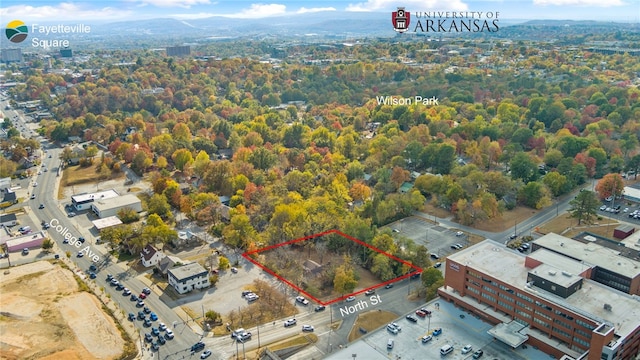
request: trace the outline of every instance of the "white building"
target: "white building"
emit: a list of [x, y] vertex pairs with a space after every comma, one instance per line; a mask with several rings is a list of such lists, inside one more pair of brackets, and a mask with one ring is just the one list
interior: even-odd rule
[[96, 200], [91, 204], [91, 208], [96, 215], [100, 218], [104, 218], [117, 215], [118, 211], [125, 208], [130, 208], [137, 212], [142, 212], [142, 207], [141, 200], [136, 196], [132, 194], [127, 194], [125, 195], [106, 199]]
[[90, 209], [94, 201], [103, 200], [120, 196], [115, 190], [111, 189], [112, 190], [100, 191], [102, 192], [83, 194], [75, 195], [71, 196], [72, 204], [77, 211], [80, 211]]
[[173, 286], [176, 291], [180, 294], [184, 294], [193, 290], [194, 289], [199, 289], [206, 288], [210, 286], [208, 271], [199, 264], [197, 263], [192, 263], [183, 266], [172, 268], [168, 270], [168, 279], [169, 285]]
[[151, 267], [157, 265], [166, 255], [160, 251], [156, 250], [152, 245], [148, 245], [140, 252], [141, 258], [141, 262], [145, 268]]

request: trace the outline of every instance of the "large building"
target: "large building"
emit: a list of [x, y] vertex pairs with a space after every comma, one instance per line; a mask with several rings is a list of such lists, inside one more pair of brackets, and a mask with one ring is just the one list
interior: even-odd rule
[[3, 63], [19, 62], [23, 62], [22, 52], [20, 48], [13, 48], [11, 49], [2, 49], [1, 53], [0, 58]]
[[172, 268], [168, 270], [168, 282], [180, 295], [191, 291], [195, 289], [199, 289], [206, 288], [210, 286], [208, 271], [199, 264], [197, 263], [191, 263], [189, 264]]
[[47, 237], [45, 233], [41, 231], [35, 233], [31, 233], [17, 237], [11, 239], [6, 241], [7, 252], [17, 252], [21, 251], [26, 248], [31, 249], [41, 247], [43, 242]]
[[612, 241], [589, 234], [583, 234], [573, 239], [556, 234], [550, 233], [538, 239], [532, 243], [532, 250], [534, 254], [537, 249], [546, 249], [555, 253], [560, 254], [569, 259], [577, 261], [590, 270], [586, 277], [602, 284], [630, 294], [640, 295], [640, 252], [631, 247], [627, 247], [624, 243]]
[[141, 200], [136, 196], [132, 194], [124, 194], [126, 195], [106, 199], [96, 200], [90, 205], [94, 213], [100, 218], [106, 218], [112, 216], [116, 216], [120, 209], [129, 208], [137, 212], [142, 212], [142, 207]]
[[551, 234], [533, 242], [531, 254], [527, 255], [516, 252], [495, 241], [487, 240], [449, 256], [446, 261], [445, 285], [437, 291], [442, 298], [464, 308], [495, 325], [489, 332], [494, 338], [514, 348], [526, 343], [560, 359], [621, 360], [631, 359], [640, 353], [640, 297], [620, 291], [591, 279], [597, 271], [597, 266], [567, 256], [542, 246], [551, 244], [559, 235]]
[[190, 46], [186, 45], [188, 46], [178, 46], [168, 47], [166, 48], [166, 52], [167, 56], [186, 56], [190, 55]]

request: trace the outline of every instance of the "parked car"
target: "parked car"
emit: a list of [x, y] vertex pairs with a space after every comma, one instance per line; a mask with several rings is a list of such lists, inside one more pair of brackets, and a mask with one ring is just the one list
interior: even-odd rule
[[123, 285], [119, 283], [120, 284], [116, 285], [116, 290], [118, 291], [122, 291], [124, 289], [124, 285]]
[[473, 357], [474, 359], [478, 359], [483, 356], [483, 350], [479, 349], [477, 350], [473, 353]]
[[128, 320], [131, 321], [135, 321], [135, 317], [136, 318], [134, 313], [129, 313], [128, 316]]
[[238, 269], [234, 267], [232, 267], [231, 270], [232, 273], [238, 273]]
[[79, 251], [76, 256], [79, 258], [83, 257], [84, 255], [85, 254], [81, 251]]
[[137, 297], [141, 299], [146, 299], [146, 297], [147, 297], [145, 293], [142, 293]]
[[432, 340], [433, 337], [431, 335], [427, 335], [422, 337], [422, 343], [426, 343]]
[[135, 302], [139, 301], [139, 299], [135, 294], [131, 294], [130, 297], [130, 301], [134, 301]]
[[462, 354], [466, 354], [472, 351], [472, 345], [469, 344], [465, 345], [462, 349]]
[[416, 322], [418, 321], [418, 318], [413, 315], [407, 315], [406, 318], [408, 320], [415, 323]]
[[144, 313], [147, 314], [151, 313], [150, 309], [148, 307], [144, 307], [143, 310]]
[[434, 329], [434, 330], [432, 334], [434, 336], [438, 336], [442, 334], [442, 328], [438, 328]]
[[314, 331], [314, 327], [311, 325], [303, 325], [302, 327], [302, 331], [305, 332], [312, 332]]
[[398, 334], [399, 330], [397, 328], [390, 324], [388, 324], [386, 328], [387, 330], [393, 334]]
[[416, 310], [416, 312], [415, 312], [417, 316], [425, 318], [423, 317], [426, 317], [426, 313], [420, 310]]
[[92, 264], [91, 266], [90, 264], [89, 270], [91, 271], [95, 271], [93, 272], [97, 271], [97, 267], [96, 266]]
[[90, 279], [94, 279], [98, 277], [97, 276], [94, 272], [89, 272], [89, 275]]
[[457, 231], [455, 235], [458, 237], [462, 236], [465, 234], [461, 231]]
[[152, 333], [152, 335], [157, 336], [159, 336], [160, 333], [158, 328], [154, 327], [153, 327], [151, 331]]
[[137, 304], [136, 302], [136, 307], [144, 307], [145, 305], [144, 301], [142, 300], [138, 300]]
[[151, 294], [151, 290], [148, 288], [144, 288], [142, 291], [143, 293], [147, 295]]
[[145, 341], [148, 342], [152, 342], [153, 340], [153, 338], [150, 333], [145, 333], [144, 338], [145, 336]]
[[159, 323], [158, 326], [159, 331], [165, 331], [167, 328], [166, 324], [162, 323]]
[[144, 313], [145, 312], [139, 311], [138, 314], [137, 318], [140, 320], [144, 320], [146, 317]]
[[296, 325], [297, 321], [295, 318], [291, 318], [293, 319], [289, 319], [284, 322], [284, 327], [288, 327]]
[[207, 350], [205, 351], [201, 354], [200, 359], [204, 359], [208, 358], [212, 354], [211, 350]]
[[132, 295], [131, 292], [128, 288], [124, 288], [123, 295], [123, 296], [127, 296]]
[[173, 331], [171, 329], [167, 329], [165, 333], [165, 338], [169, 340], [173, 339], [174, 337]]
[[427, 315], [431, 315], [432, 313], [431, 311], [425, 308], [421, 308], [420, 311], [424, 312]]
[[151, 327], [152, 325], [152, 324], [151, 320], [145, 318], [143, 322], [143, 326], [146, 327]]
[[439, 259], [439, 256], [437, 254], [433, 253], [431, 253], [430, 256], [432, 259], [437, 259], [435, 260]]
[[41, 203], [39, 206], [39, 209], [44, 209], [45, 207], [45, 205]]
[[157, 321], [158, 319], [158, 318], [157, 314], [156, 314], [152, 312], [150, 314], [150, 319], [153, 321]]
[[158, 336], [157, 340], [160, 345], [162, 345], [166, 344], [166, 341], [164, 337], [162, 336]]
[[442, 264], [440, 262], [436, 262], [433, 267], [436, 268], [442, 267], [441, 266]]
[[598, 209], [602, 211], [606, 210], [607, 206], [606, 205], [603, 205]]

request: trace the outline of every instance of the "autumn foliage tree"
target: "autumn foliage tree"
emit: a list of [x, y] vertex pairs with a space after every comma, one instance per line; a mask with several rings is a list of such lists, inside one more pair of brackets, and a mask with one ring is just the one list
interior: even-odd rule
[[624, 182], [620, 174], [615, 173], [605, 175], [597, 184], [595, 188], [599, 195], [600, 199], [604, 199], [610, 196], [620, 196], [624, 189]]

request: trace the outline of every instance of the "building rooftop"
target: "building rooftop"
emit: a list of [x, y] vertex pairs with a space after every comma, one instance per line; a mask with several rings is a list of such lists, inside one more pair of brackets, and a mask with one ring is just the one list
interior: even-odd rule
[[[552, 294], [535, 286], [526, 285], [528, 272], [537, 269], [543, 270], [556, 267], [549, 264], [539, 266], [533, 269], [525, 267], [525, 255], [516, 252], [493, 240], [487, 240], [448, 256], [449, 260], [468, 266], [523, 291], [535, 294], [576, 313], [601, 323], [606, 322], [616, 327], [616, 334], [624, 338], [640, 325], [640, 297], [626, 294], [588, 279], [584, 279], [582, 288], [566, 298]], [[576, 264], [567, 259], [570, 264], [566, 269], [561, 265], [556, 269], [560, 271], [575, 272]], [[560, 272], [554, 277], [564, 277]], [[610, 310], [605, 309], [605, 304], [610, 305]], [[557, 260], [549, 256], [552, 262]]]
[[527, 257], [538, 261], [544, 264], [546, 264], [558, 269], [561, 269], [569, 273], [578, 275], [591, 268], [592, 267], [582, 262], [568, 258], [567, 257], [546, 249], [542, 248], [531, 253]]
[[93, 193], [74, 195], [71, 197], [73, 201], [77, 203], [81, 203], [89, 201], [94, 201], [100, 199], [105, 199], [112, 198], [120, 196], [115, 190], [111, 189], [109, 190]]
[[574, 284], [583, 278], [570, 272], [554, 266], [547, 264], [543, 264], [531, 269], [530, 272], [543, 279], [566, 288], [570, 287]]
[[627, 256], [639, 253], [636, 250], [625, 248], [623, 243], [616, 248], [611, 248], [603, 246], [595, 242], [596, 238], [592, 236], [594, 242], [590, 242], [587, 235], [581, 239], [571, 239], [554, 233], [550, 233], [532, 242], [548, 249], [565, 255], [571, 258], [609, 270], [632, 279], [640, 275], [640, 261], [631, 257], [623, 256], [628, 252], [632, 252]]
[[192, 276], [204, 273], [205, 275], [209, 272], [199, 264], [194, 262], [189, 264], [167, 270], [179, 281], [188, 278]]
[[125, 207], [134, 204], [139, 203], [140, 199], [136, 196], [132, 194], [125, 194], [125, 195], [112, 198], [103, 199], [94, 201], [93, 205], [98, 211], [102, 211], [118, 207]]

